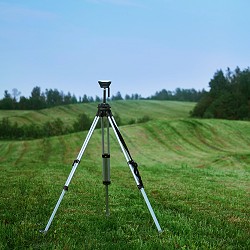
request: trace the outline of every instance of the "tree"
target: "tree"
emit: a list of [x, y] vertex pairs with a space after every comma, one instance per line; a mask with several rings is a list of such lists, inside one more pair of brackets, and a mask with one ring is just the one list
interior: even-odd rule
[[131, 98], [127, 93], [125, 96], [125, 100], [130, 100]]
[[4, 93], [4, 97], [0, 102], [0, 108], [2, 109], [6, 109], [7, 111], [7, 109], [11, 110], [15, 108], [16, 101], [13, 99], [12, 98], [10, 94], [9, 94], [7, 90], [5, 90]]
[[157, 92], [156, 93], [152, 98], [152, 99], [161, 100], [170, 100], [172, 96], [172, 92], [170, 91], [165, 90], [167, 89], [162, 89], [161, 91]]
[[85, 93], [82, 99], [83, 104], [84, 103], [88, 103], [89, 101], [89, 100], [86, 94]]
[[31, 107], [29, 108], [33, 109], [38, 110], [36, 109], [41, 109], [46, 107], [45, 97], [43, 93], [41, 93], [41, 88], [37, 86], [35, 87], [34, 87], [31, 93], [30, 102]]
[[73, 129], [75, 132], [79, 131], [88, 130], [90, 128], [91, 124], [91, 119], [84, 113], [80, 115], [79, 115], [77, 120], [75, 121], [73, 125]]
[[59, 118], [55, 119], [56, 120], [46, 122], [43, 127], [43, 131], [45, 132], [45, 136], [53, 136], [60, 135], [64, 134], [64, 129], [62, 120]]
[[121, 93], [118, 91], [115, 96], [114, 94], [111, 98], [111, 100], [115, 101], [116, 100], [123, 100]]
[[233, 119], [239, 120], [240, 119], [250, 119], [250, 69], [248, 68], [242, 71], [237, 67], [233, 73], [228, 67], [225, 76], [222, 70], [217, 71], [214, 75], [213, 79], [209, 82], [210, 90], [197, 104], [193, 110], [191, 115], [195, 117], [214, 118]]
[[74, 104], [78, 103], [77, 102], [77, 99], [75, 95], [73, 95], [71, 99], [71, 103]]
[[50, 107], [51, 107], [63, 104], [63, 95], [61, 94], [60, 93], [57, 89], [51, 90], [53, 89], [46, 89], [45, 91], [47, 106]]
[[63, 103], [66, 104], [71, 104], [72, 97], [70, 92], [68, 92], [67, 95], [64, 96], [64, 100]]
[[210, 80], [209, 84], [210, 90], [210, 94], [215, 97], [220, 96], [222, 92], [227, 91], [229, 86], [229, 82], [228, 81], [224, 75], [223, 71], [222, 70], [218, 70], [214, 75], [213, 79]]
[[13, 97], [17, 102], [19, 95], [20, 97], [21, 93], [20, 90], [19, 92], [17, 88], [14, 88], [12, 89]]
[[29, 109], [31, 108], [30, 101], [29, 99], [23, 96], [21, 96], [18, 104], [19, 109], [24, 110]]
[[101, 102], [101, 101], [100, 97], [96, 95], [95, 100], [95, 102]]
[[132, 94], [131, 99], [136, 100], [140, 99], [141, 96], [139, 94], [135, 93], [136, 94]]

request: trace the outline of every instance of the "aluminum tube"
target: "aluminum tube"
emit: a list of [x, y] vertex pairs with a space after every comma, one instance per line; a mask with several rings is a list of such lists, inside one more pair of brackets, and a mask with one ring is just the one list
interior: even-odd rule
[[151, 205], [145, 192], [144, 188], [141, 188], [140, 190], [142, 194], [147, 205], [148, 209], [149, 210], [152, 217], [157, 228], [158, 232], [162, 232], [162, 230], [156, 217]]
[[106, 153], [103, 151], [105, 151], [104, 142], [104, 124], [103, 117], [101, 117], [101, 125], [102, 139], [102, 154]]
[[[105, 124], [104, 119], [105, 118], [101, 117], [101, 121], [102, 139], [102, 156], [103, 174], [103, 183], [105, 186], [105, 193], [106, 211], [106, 216], [109, 216], [109, 203], [108, 186], [110, 183], [110, 147], [109, 142], [110, 144], [109, 137], [109, 123], [108, 119], [106, 119], [107, 131], [106, 138], [105, 135], [105, 130], [104, 128]], [[106, 142], [106, 146], [105, 143], [105, 137], [107, 141]]]
[[114, 121], [114, 118], [113, 120], [109, 117], [108, 116], [109, 122], [111, 125], [115, 134], [119, 144], [122, 150], [127, 162], [131, 161], [130, 160], [130, 158], [127, 153], [123, 146], [117, 133], [112, 121]]
[[[108, 117], [108, 118], [113, 129], [119, 144], [121, 148], [126, 160], [128, 164], [132, 174], [136, 182], [137, 186], [139, 185], [139, 182], [137, 177], [134, 172], [134, 170], [131, 164], [129, 164], [130, 159], [131, 160], [121, 141], [120, 140], [119, 136], [118, 135], [112, 122], [110, 117]], [[114, 119], [113, 120], [114, 122]]]
[[[117, 139], [119, 143], [125, 157], [127, 161], [131, 171], [135, 180], [137, 185], [139, 185], [139, 183], [138, 179], [133, 170], [133, 166], [129, 163], [130, 159], [127, 152], [126, 151], [123, 146], [112, 122], [113, 120], [115, 124], [114, 117], [112, 121], [110, 117], [108, 117], [108, 118], [113, 129]], [[141, 188], [140, 190], [145, 201], [152, 217], [157, 228], [158, 232], [162, 232], [162, 230], [156, 217], [151, 205], [147, 196], [145, 192], [144, 188]]]
[[77, 157], [78, 162], [74, 163], [73, 167], [71, 171], [65, 184], [65, 186], [69, 186], [69, 185], [78, 166], [79, 162], [81, 159], [84, 152], [91, 137], [98, 121], [99, 119], [100, 118], [96, 116], [88, 133], [85, 140], [83, 145]]
[[106, 216], [109, 216], [110, 215], [109, 208], [109, 202], [108, 189], [108, 185], [105, 185], [105, 189], [106, 193], [105, 191], [106, 195], [105, 197], [106, 205]]
[[48, 230], [52, 222], [57, 211], [64, 196], [66, 191], [65, 192], [64, 188], [60, 196], [54, 209], [48, 222], [44, 231], [42, 231], [40, 232], [46, 233]]
[[78, 160], [80, 160], [82, 156], [89, 141], [91, 136], [92, 136], [94, 130], [97, 124], [100, 117], [99, 116], [95, 116], [94, 120], [90, 128], [85, 140], [83, 145], [77, 157]]
[[109, 131], [110, 133], [109, 128], [109, 121], [107, 117], [107, 153], [110, 154], [110, 134]]
[[[75, 163], [74, 163], [71, 171], [69, 175], [65, 184], [65, 185], [67, 188], [76, 170], [80, 160], [84, 152], [89, 141], [92, 135], [97, 123], [99, 119], [99, 118], [97, 115], [94, 119], [94, 120], [89, 131], [82, 147], [79, 154], [78, 155], [77, 160], [79, 160]], [[66, 189], [63, 189], [63, 190], [52, 213], [46, 227], [44, 231], [41, 231], [45, 233], [48, 231], [48, 230], [52, 222], [57, 211], [64, 196], [66, 192]]]

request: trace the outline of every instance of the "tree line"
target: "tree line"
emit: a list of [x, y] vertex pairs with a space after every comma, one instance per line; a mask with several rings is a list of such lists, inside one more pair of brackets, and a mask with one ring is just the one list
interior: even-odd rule
[[194, 88], [190, 89], [186, 89], [176, 88], [175, 91], [172, 91], [164, 89], [160, 91], [155, 93], [156, 94], [147, 99], [158, 100], [166, 100], [179, 101], [198, 102], [206, 92], [203, 88], [200, 92], [200, 90], [195, 90]]
[[[13, 89], [11, 95], [6, 89], [4, 92], [4, 97], [0, 101], [0, 109], [9, 110], [36, 110], [53, 107], [61, 105], [73, 104], [80, 103], [101, 102], [101, 98], [97, 96], [94, 98], [85, 94], [77, 99], [75, 95], [70, 93], [64, 94], [63, 92], [56, 89], [46, 89], [45, 92], [42, 92], [40, 87], [35, 86], [32, 91], [30, 97], [20, 96], [21, 92], [15, 88]], [[137, 100], [142, 97], [138, 94], [133, 94], [131, 96], [126, 94], [125, 99], [128, 100]], [[117, 94], [112, 96], [109, 100], [123, 100], [121, 93], [117, 91]]]
[[229, 67], [225, 72], [225, 73], [221, 70], [217, 70], [213, 77], [209, 83], [210, 91], [204, 94], [191, 113], [192, 117], [207, 118], [217, 118], [239, 120], [250, 120], [250, 68], [242, 70], [237, 66], [233, 72]]
[[[225, 73], [221, 70], [217, 70], [213, 77], [209, 83], [210, 91], [197, 91], [194, 89], [182, 89], [178, 88], [174, 91], [168, 91], [164, 89], [145, 99], [154, 100], [166, 100], [189, 101], [198, 102], [191, 112], [191, 117], [208, 118], [218, 118], [240, 120], [250, 120], [250, 68], [242, 70], [238, 67], [233, 72], [228, 67]], [[81, 131], [89, 129], [92, 120], [85, 114], [81, 114], [77, 119], [72, 126], [67, 126], [59, 119], [52, 120], [39, 125], [34, 123], [20, 126], [16, 123], [11, 123], [8, 118], [4, 117], [0, 122], [0, 139], [28, 139], [39, 138], [64, 134]], [[17, 89], [13, 89], [13, 96], [6, 91], [3, 99], [0, 100], [0, 109], [38, 109], [47, 108], [59, 105], [72, 104], [82, 102], [88, 102], [101, 101], [100, 97], [92, 98], [85, 95], [77, 100], [75, 96], [69, 93], [65, 95], [57, 90], [47, 89], [45, 93], [41, 92], [40, 87], [36, 87], [32, 90], [30, 98], [26, 98], [22, 96], [17, 100], [20, 93]], [[135, 100], [142, 99], [139, 94], [134, 94], [130, 96], [125, 94], [125, 100]], [[149, 121], [150, 117], [142, 117], [136, 121], [132, 119], [129, 124]], [[117, 92], [117, 94], [112, 96], [109, 100], [124, 100], [120, 92]], [[116, 121], [121, 125], [121, 118], [116, 114]]]
[[[73, 104], [80, 103], [101, 102], [101, 98], [97, 96], [94, 98], [85, 94], [77, 99], [75, 95], [70, 93], [64, 94], [63, 92], [56, 89], [46, 89], [45, 92], [42, 92], [40, 87], [35, 86], [32, 91], [30, 97], [20, 96], [21, 92], [15, 88], [13, 89], [11, 95], [6, 89], [4, 92], [4, 97], [0, 101], [0, 109], [7, 110], [36, 110], [53, 107], [61, 105]], [[135, 93], [130, 95], [126, 94], [123, 98], [119, 91], [114, 95], [111, 96], [108, 100], [114, 101], [119, 100], [137, 100], [141, 99], [156, 100], [167, 100], [186, 101], [190, 101], [197, 102], [201, 98], [205, 91], [206, 90], [199, 91], [192, 89], [182, 89], [178, 88], [174, 91], [170, 91], [164, 89], [147, 98], [142, 98], [140, 94]]]

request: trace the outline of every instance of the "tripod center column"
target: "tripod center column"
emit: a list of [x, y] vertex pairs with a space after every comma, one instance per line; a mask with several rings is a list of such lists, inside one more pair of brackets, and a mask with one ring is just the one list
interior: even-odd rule
[[[104, 185], [108, 185], [111, 183], [110, 180], [110, 154], [109, 129], [109, 123], [106, 116], [106, 119], [103, 117], [101, 117], [102, 136], [102, 148], [103, 174], [103, 183]], [[105, 124], [104, 124], [106, 120], [106, 139], [107, 139], [106, 144], [105, 143], [105, 128], [104, 130]]]

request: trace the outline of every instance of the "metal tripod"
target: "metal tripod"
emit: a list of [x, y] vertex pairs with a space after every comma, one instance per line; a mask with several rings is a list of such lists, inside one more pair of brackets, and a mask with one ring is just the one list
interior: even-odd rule
[[[64, 186], [61, 194], [51, 215], [49, 220], [44, 230], [40, 231], [44, 233], [48, 231], [56, 213], [65, 194], [68, 190], [68, 187], [79, 164], [82, 157], [90, 139], [99, 120], [101, 118], [102, 144], [103, 173], [103, 184], [105, 185], [106, 193], [106, 215], [109, 216], [108, 184], [110, 186], [110, 153], [109, 130], [109, 125], [111, 125], [122, 151], [126, 159], [128, 165], [131, 171], [135, 181], [146, 203], [152, 217], [157, 228], [158, 232], [162, 232], [162, 230], [157, 219], [147, 196], [145, 192], [141, 177], [139, 173], [137, 163], [133, 160], [125, 142], [119, 130], [111, 111], [110, 106], [106, 101], [106, 88], [108, 91], [108, 98], [110, 95], [110, 87], [111, 81], [97, 81], [103, 89], [103, 103], [99, 104], [97, 113], [94, 119], [89, 131], [83, 144], [77, 157], [73, 162], [71, 171], [68, 177]], [[105, 122], [106, 124], [106, 144], [105, 141]]]

